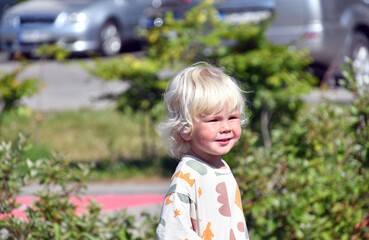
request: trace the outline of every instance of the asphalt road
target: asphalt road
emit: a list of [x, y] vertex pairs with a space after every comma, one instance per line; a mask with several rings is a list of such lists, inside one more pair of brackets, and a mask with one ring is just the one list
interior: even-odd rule
[[[138, 224], [142, 220], [140, 215], [143, 212], [149, 213], [153, 216], [159, 216], [160, 214], [162, 203], [161, 199], [165, 199], [159, 195], [165, 196], [169, 186], [169, 179], [152, 179], [145, 181], [132, 181], [134, 180], [123, 182], [107, 182], [87, 183], [87, 189], [81, 193], [81, 196], [100, 196], [113, 198], [113, 200], [102, 204], [111, 204], [118, 205], [114, 202], [114, 196], [141, 197], [147, 197], [151, 195], [159, 196], [160, 200], [158, 203], [157, 196], [155, 202], [148, 199], [146, 204], [140, 204], [136, 205], [129, 202], [120, 202], [118, 209], [123, 209], [125, 205], [129, 215], [135, 216]], [[32, 184], [21, 188], [20, 197], [33, 196], [38, 192], [42, 190], [41, 186], [36, 184]], [[102, 206], [108, 208], [113, 206]], [[108, 211], [108, 213], [113, 211]]]
[[[138, 181], [131, 180], [123, 182], [93, 182], [87, 184], [87, 189], [81, 193], [83, 195], [107, 195], [114, 194], [125, 195], [148, 194], [164, 194], [167, 192], [169, 185], [169, 180], [163, 179], [149, 179], [145, 181]], [[35, 192], [42, 190], [41, 186], [36, 184], [32, 184], [21, 188], [21, 196], [29, 196], [34, 195]]]
[[[45, 61], [34, 61], [32, 65], [27, 68], [24, 72], [20, 74], [19, 78], [22, 79], [26, 77], [36, 77], [44, 81], [43, 87], [39, 93], [29, 98], [25, 98], [23, 101], [24, 104], [35, 110], [43, 111], [58, 110], [76, 110], [84, 108], [101, 109], [114, 103], [108, 101], [96, 100], [98, 97], [108, 93], [113, 93], [125, 91], [129, 87], [128, 83], [120, 80], [106, 82], [100, 79], [89, 75], [77, 62], [82, 61], [89, 63], [93, 60], [86, 58], [84, 59], [70, 59], [69, 63], [63, 63], [51, 60]], [[306, 96], [304, 96], [304, 100], [308, 102], [315, 103], [319, 102], [325, 99], [341, 102], [349, 102], [353, 100], [353, 97], [347, 90], [340, 88], [323, 91], [317, 90]], [[8, 72], [20, 65], [17, 61], [6, 61], [6, 55], [0, 53], [0, 72]], [[143, 55], [143, 52], [132, 52], [133, 55], [138, 56]]]
[[[20, 80], [29, 77], [35, 77], [43, 80], [43, 87], [39, 93], [29, 98], [25, 98], [23, 103], [33, 109], [41, 111], [60, 110], [76, 110], [84, 108], [101, 109], [113, 103], [108, 101], [96, 100], [100, 95], [124, 91], [128, 88], [127, 82], [118, 80], [107, 82], [95, 77], [89, 75], [77, 62], [80, 61], [91, 62], [91, 59], [71, 59], [69, 63], [63, 63], [51, 60], [47, 61], [33, 61], [32, 65], [26, 68], [19, 76]], [[18, 61], [7, 61], [4, 55], [0, 55], [0, 72], [7, 72], [11, 71], [19, 66]]]

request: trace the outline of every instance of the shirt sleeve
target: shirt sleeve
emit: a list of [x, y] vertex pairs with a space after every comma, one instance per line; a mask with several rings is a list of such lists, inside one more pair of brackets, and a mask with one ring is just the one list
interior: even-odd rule
[[157, 235], [157, 240], [186, 240], [184, 239], [193, 240], [201, 240], [201, 239], [196, 232], [196, 222], [191, 217], [195, 210], [195, 205], [189, 196], [176, 192], [175, 192], [170, 194], [165, 198], [160, 219], [159, 224], [156, 231]]

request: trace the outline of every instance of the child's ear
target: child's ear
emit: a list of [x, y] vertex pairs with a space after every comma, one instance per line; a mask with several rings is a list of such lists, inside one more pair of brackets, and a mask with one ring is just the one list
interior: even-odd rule
[[186, 141], [190, 141], [192, 137], [191, 134], [192, 133], [184, 133], [183, 130], [179, 132], [181, 133], [180, 134], [182, 138]]

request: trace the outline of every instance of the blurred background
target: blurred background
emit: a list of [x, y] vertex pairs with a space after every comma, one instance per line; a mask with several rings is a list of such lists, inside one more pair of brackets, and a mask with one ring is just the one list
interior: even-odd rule
[[[137, 225], [126, 214], [114, 216], [107, 222], [95, 223], [101, 211], [96, 206], [91, 208], [85, 217], [72, 214], [73, 204], [68, 205], [68, 197], [79, 195], [85, 183], [89, 194], [137, 194], [136, 189], [143, 189], [141, 193], [164, 194], [177, 162], [167, 156], [165, 143], [156, 135], [155, 127], [164, 116], [161, 97], [167, 82], [179, 69], [199, 61], [205, 61], [223, 68], [240, 82], [247, 93], [249, 122], [237, 147], [224, 158], [232, 168], [240, 187], [247, 222], [252, 239], [369, 239], [368, 195], [369, 133], [369, 2], [365, 0], [223, 0], [216, 1], [177, 0], [0, 0], [0, 138], [3, 142], [0, 152], [1, 162], [1, 213], [10, 213], [18, 208], [11, 199], [17, 199], [21, 187], [24, 193], [41, 196], [39, 204], [29, 208], [28, 218], [36, 222], [49, 221], [42, 230], [13, 219], [0, 218], [0, 228], [7, 229], [1, 239], [11, 239], [18, 234], [38, 234], [46, 239], [53, 239], [57, 236], [84, 236], [88, 231], [93, 239], [155, 239], [154, 229], [157, 222], [158, 206]], [[30, 190], [54, 189], [49, 185], [61, 187], [55, 192], [37, 193]], [[81, 219], [85, 222], [84, 227], [75, 228]], [[56, 210], [68, 214], [55, 215]], [[128, 192], [126, 182], [132, 182]]]

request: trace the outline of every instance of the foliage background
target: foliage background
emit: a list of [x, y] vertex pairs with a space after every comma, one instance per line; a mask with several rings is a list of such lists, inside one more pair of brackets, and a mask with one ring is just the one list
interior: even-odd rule
[[[216, 18], [211, 3], [205, 2], [189, 11], [184, 19], [174, 20], [173, 14], [167, 13], [164, 27], [141, 31], [148, 42], [146, 57], [138, 59], [127, 53], [116, 59], [102, 61], [96, 58], [94, 66], [84, 66], [92, 74], [106, 80], [119, 79], [130, 82], [131, 87], [129, 91], [110, 97], [117, 100], [118, 110], [124, 113], [131, 111], [143, 116], [149, 124], [143, 126], [148, 136], [154, 136], [153, 127], [162, 117], [161, 95], [169, 78], [179, 69], [201, 60], [226, 68], [227, 72], [243, 83], [244, 88], [248, 93], [250, 122], [237, 148], [225, 158], [232, 167], [242, 193], [247, 222], [252, 239], [369, 239], [369, 198], [368, 194], [369, 136], [369, 96], [366, 89], [356, 89], [353, 69], [349, 60], [344, 73], [344, 82], [356, 98], [354, 102], [347, 104], [339, 104], [323, 100], [316, 104], [308, 104], [301, 101], [301, 96], [317, 86], [317, 79], [304, 70], [312, 63], [307, 51], [301, 50], [290, 51], [287, 47], [274, 45], [266, 41], [264, 33], [268, 21], [257, 24], [249, 23], [233, 26]], [[104, 222], [94, 220], [99, 212], [98, 208], [91, 209], [89, 215], [81, 219], [88, 224], [83, 225], [80, 218], [73, 215], [73, 208], [62, 195], [52, 195], [42, 198], [28, 214], [34, 219], [34, 225], [7, 218], [0, 221], [2, 227], [7, 229], [15, 236], [25, 229], [31, 234], [48, 234], [46, 238], [52, 236], [78, 236], [92, 239], [114, 236], [119, 239], [127, 239], [130, 233], [129, 219], [125, 217], [114, 219], [120, 224], [121, 232], [108, 227], [110, 234], [103, 231]], [[63, 185], [65, 180], [73, 181], [73, 174], [47, 175], [42, 163], [18, 162], [20, 152], [4, 144], [2, 162], [8, 161], [9, 165], [4, 164], [1, 178], [3, 186], [15, 184], [7, 174], [13, 171], [26, 180], [31, 176], [38, 176], [41, 184], [53, 183]], [[10, 214], [17, 187], [6, 187], [8, 196], [1, 203], [6, 213]], [[156, 146], [147, 147], [147, 156], [155, 160], [156, 168], [164, 167], [167, 159], [156, 154]], [[15, 166], [27, 163], [25, 167], [39, 174], [17, 172]], [[58, 167], [63, 161], [55, 162], [58, 158], [50, 157], [53, 164]], [[40, 227], [41, 218], [49, 222]], [[16, 152], [14, 156], [4, 150]], [[145, 239], [155, 238], [151, 235]]]

